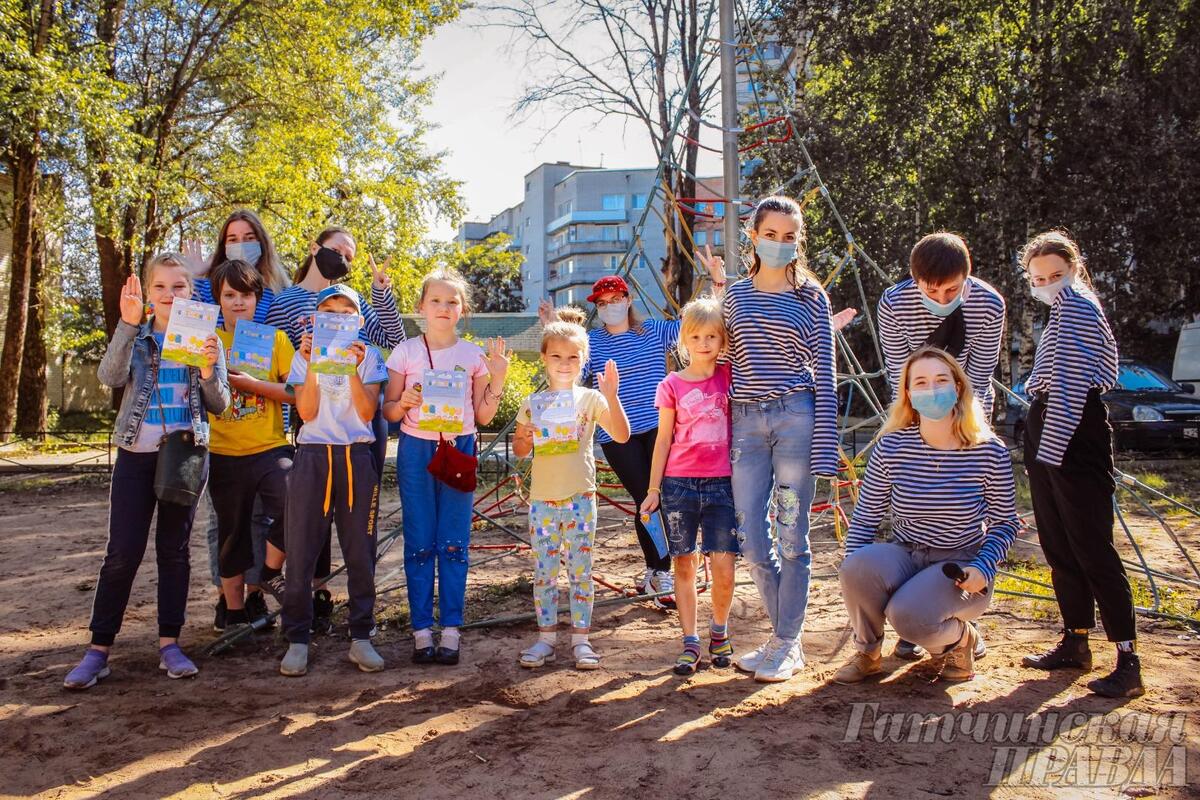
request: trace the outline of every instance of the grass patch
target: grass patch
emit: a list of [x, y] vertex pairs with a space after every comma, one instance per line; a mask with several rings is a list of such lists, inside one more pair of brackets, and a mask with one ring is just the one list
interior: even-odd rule
[[41, 495], [53, 494], [81, 487], [103, 487], [109, 485], [110, 475], [107, 471], [89, 471], [91, 472], [42, 474], [35, 475], [19, 474], [8, 476], [0, 476], [0, 494], [31, 493]]
[[1050, 584], [1050, 571], [1048, 567], [1033, 559], [1009, 559], [1001, 562], [1000, 568], [1019, 577], [1011, 577], [1007, 575], [998, 576], [995, 586], [995, 590], [1027, 593], [1047, 596], [1048, 600], [1041, 600], [1029, 598], [997, 595], [997, 599], [1007, 606], [1020, 608], [1023, 615], [1033, 619], [1046, 621], [1058, 619], [1059, 613], [1052, 589], [1027, 582], [1021, 578]]

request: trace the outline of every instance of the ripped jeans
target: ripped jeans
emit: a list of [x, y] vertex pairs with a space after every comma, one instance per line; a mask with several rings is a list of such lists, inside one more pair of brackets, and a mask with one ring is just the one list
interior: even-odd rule
[[[438, 440], [423, 439], [400, 432], [397, 455], [398, 486], [402, 504], [404, 546], [404, 565], [412, 626], [414, 630], [429, 628], [434, 624], [433, 603], [436, 564], [438, 599], [438, 620], [442, 627], [462, 625], [468, 567], [468, 550], [474, 495], [450, 487], [434, 478], [426, 469], [438, 445]], [[474, 454], [474, 433], [457, 437], [454, 441], [456, 449]]]
[[595, 493], [579, 493], [561, 501], [532, 500], [530, 504], [530, 537], [535, 555], [534, 602], [537, 623], [540, 628], [551, 628], [556, 625], [558, 612], [558, 576], [565, 553], [570, 596], [571, 625], [577, 629], [589, 629], [594, 599], [594, 585], [592, 579], [593, 548], [595, 535], [596, 506]]
[[799, 638], [805, 617], [811, 569], [811, 551], [809, 545], [809, 515], [815, 484], [810, 468], [814, 421], [813, 391], [801, 390], [775, 400], [733, 403], [732, 481], [739, 541], [776, 636], [787, 641]]

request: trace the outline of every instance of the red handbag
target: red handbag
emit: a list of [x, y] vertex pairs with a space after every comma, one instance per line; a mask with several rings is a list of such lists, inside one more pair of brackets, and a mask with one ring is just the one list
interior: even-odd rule
[[[477, 472], [478, 460], [475, 456], [459, 451], [452, 441], [446, 439], [439, 431], [439, 442], [434, 454], [427, 466], [427, 471], [438, 480], [450, 487], [460, 491], [473, 493], [477, 486]], [[433, 364], [432, 355], [426, 337], [422, 336], [431, 369], [436, 369]]]

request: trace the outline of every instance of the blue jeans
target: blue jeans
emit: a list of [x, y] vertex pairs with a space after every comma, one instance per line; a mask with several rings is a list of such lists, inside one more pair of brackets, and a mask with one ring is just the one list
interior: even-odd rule
[[802, 390], [771, 401], [733, 403], [732, 483], [741, 548], [777, 636], [792, 641], [800, 635], [806, 610], [811, 569], [811, 553], [808, 540], [809, 516], [815, 484], [810, 468], [814, 422], [814, 398], [811, 390]]
[[[404, 542], [404, 563], [411, 620], [414, 631], [434, 625], [433, 602], [436, 563], [439, 620], [442, 627], [462, 625], [468, 565], [468, 549], [473, 508], [473, 495], [450, 487], [434, 478], [427, 469], [438, 444], [437, 440], [423, 439], [400, 432], [397, 456], [399, 492], [402, 504]], [[457, 450], [474, 455], [474, 433], [457, 437], [454, 441]]]
[[717, 552], [738, 553], [739, 547], [735, 531], [736, 525], [731, 480], [727, 477], [697, 478], [678, 478], [665, 476], [662, 483], [662, 505], [666, 516], [669, 551], [672, 557], [693, 554], [696, 550], [698, 533], [701, 541], [701, 551], [705, 554]]

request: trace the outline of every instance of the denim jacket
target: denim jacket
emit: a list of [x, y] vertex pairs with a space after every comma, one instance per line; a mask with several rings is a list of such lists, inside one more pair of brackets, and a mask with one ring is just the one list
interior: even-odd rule
[[[120, 320], [98, 368], [98, 380], [111, 388], [128, 387], [123, 394], [114, 429], [116, 445], [126, 447], [134, 444], [141, 424], [155, 395], [159, 362], [159, 347], [153, 335], [152, 319], [137, 327]], [[222, 347], [218, 348], [218, 358], [210, 378], [202, 380], [199, 368], [189, 367], [190, 389], [188, 397], [193, 430], [198, 444], [207, 446], [209, 438], [209, 425], [206, 412], [218, 415], [232, 402]]]

